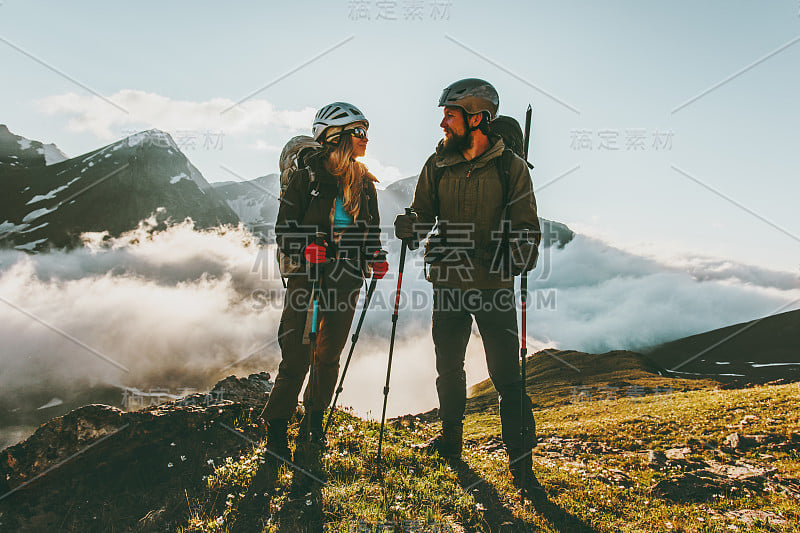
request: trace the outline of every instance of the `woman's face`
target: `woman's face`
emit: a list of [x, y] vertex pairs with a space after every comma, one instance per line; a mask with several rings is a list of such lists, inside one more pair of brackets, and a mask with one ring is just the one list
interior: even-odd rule
[[[363, 157], [365, 154], [368, 141], [367, 137], [360, 138], [355, 135], [351, 135], [351, 139], [353, 148], [353, 158]], [[348, 130], [357, 127], [363, 128], [366, 132], [366, 126], [362, 123], [357, 123], [349, 125], [344, 129]]]

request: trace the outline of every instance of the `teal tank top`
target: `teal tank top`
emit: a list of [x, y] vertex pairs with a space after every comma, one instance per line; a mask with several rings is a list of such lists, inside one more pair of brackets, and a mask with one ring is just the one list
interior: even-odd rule
[[334, 204], [334, 229], [342, 229], [354, 223], [354, 220], [352, 216], [346, 212], [343, 206], [343, 198], [341, 195], [336, 197]]

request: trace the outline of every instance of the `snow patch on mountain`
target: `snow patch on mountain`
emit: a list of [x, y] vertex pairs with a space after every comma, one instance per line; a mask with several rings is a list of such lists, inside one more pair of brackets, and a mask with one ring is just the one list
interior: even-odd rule
[[77, 177], [72, 180], [66, 184], [50, 191], [44, 195], [36, 195], [30, 200], [25, 205], [30, 205], [38, 202], [44, 200], [54, 199], [57, 194], [62, 191], [67, 189], [71, 184], [81, 178]]
[[190, 179], [189, 176], [184, 173], [181, 173], [177, 175], [170, 178], [170, 184], [175, 184], [184, 179]]
[[58, 206], [51, 208], [43, 208], [33, 211], [29, 213], [23, 217], [22, 222], [28, 222], [34, 220], [52, 212], [56, 210]]
[[46, 167], [66, 160], [69, 158], [63, 152], [56, 147], [53, 143], [44, 145], [40, 148], [37, 148], [37, 152], [44, 156]]
[[18, 232], [23, 234], [30, 233], [37, 230], [47, 226], [49, 225], [49, 222], [45, 222], [41, 224], [32, 228], [22, 231]]
[[17, 140], [17, 141], [22, 151], [23, 150], [27, 150], [31, 147], [32, 141], [28, 139], [24, 138], [21, 138]]
[[20, 250], [30, 251], [34, 251], [37, 246], [42, 243], [46, 242], [49, 239], [45, 238], [41, 239], [27, 243], [15, 246], [15, 249]]
[[12, 233], [13, 232], [18, 232], [30, 226], [29, 224], [22, 224], [18, 225], [6, 220], [0, 224], [0, 234]]

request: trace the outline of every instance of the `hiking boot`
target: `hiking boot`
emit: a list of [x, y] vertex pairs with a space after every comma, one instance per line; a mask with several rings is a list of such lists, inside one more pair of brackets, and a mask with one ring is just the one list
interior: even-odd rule
[[530, 454], [508, 465], [511, 473], [514, 486], [522, 492], [525, 498], [532, 500], [547, 499], [547, 494], [543, 486], [541, 485], [532, 469], [532, 460]]
[[239, 502], [234, 523], [230, 527], [230, 533], [250, 533], [254, 531], [262, 531], [264, 527], [263, 521], [270, 515], [270, 495], [265, 496], [261, 494], [249, 493]]
[[547, 499], [547, 494], [544, 488], [540, 483], [532, 469], [523, 475], [521, 471], [516, 474], [512, 471], [512, 477], [514, 486], [522, 492], [525, 498], [532, 500], [540, 500]]
[[248, 488], [247, 492], [240, 502], [238, 508], [244, 514], [252, 514], [255, 516], [262, 516], [265, 512], [269, 514], [269, 508], [272, 492], [274, 491], [278, 473], [277, 466], [274, 462], [268, 463], [266, 460], [265, 463], [260, 465]]
[[262, 515], [264, 510], [269, 508], [270, 496], [275, 488], [282, 459], [291, 460], [291, 452], [288, 445], [287, 430], [288, 421], [284, 419], [277, 419], [267, 422], [267, 451], [261, 454], [256, 473], [252, 479], [245, 496], [240, 504], [243, 514], [252, 514], [256, 517]]
[[445, 459], [460, 460], [462, 449], [463, 426], [459, 424], [454, 425], [443, 423], [441, 433], [425, 445], [417, 448], [428, 454], [438, 453], [440, 457]]
[[291, 452], [289, 448], [287, 432], [288, 420], [284, 419], [275, 419], [267, 422], [267, 441], [266, 448], [270, 453], [265, 453], [265, 459], [272, 459], [277, 461], [276, 455], [286, 460], [291, 460]]
[[325, 443], [325, 438], [323, 434], [323, 421], [324, 415], [323, 411], [312, 411], [310, 412], [306, 412], [300, 423], [299, 429], [298, 440], [305, 441], [324, 447]]

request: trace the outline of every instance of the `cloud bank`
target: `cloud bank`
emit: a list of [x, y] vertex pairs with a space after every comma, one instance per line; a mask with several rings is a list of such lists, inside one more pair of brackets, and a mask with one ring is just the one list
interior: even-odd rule
[[[208, 387], [224, 376], [264, 370], [276, 375], [280, 355], [276, 340], [283, 293], [276, 273], [273, 248], [262, 249], [244, 228], [196, 231], [189, 221], [152, 234], [146, 224], [120, 237], [104, 241], [97, 235], [86, 235], [87, 247], [74, 251], [32, 255], [7, 250], [0, 252], [0, 333], [4, 339], [0, 388], [5, 396], [31, 391], [45, 382], [57, 397], [59, 390], [98, 384], [163, 388]], [[668, 265], [617, 250], [598, 240], [578, 236], [563, 249], [548, 249], [530, 280], [529, 344], [532, 351], [548, 346], [594, 352], [639, 348], [774, 313], [778, 308], [800, 298], [800, 282], [791, 274], [696, 258], [689, 263]], [[405, 270], [403, 307], [400, 312], [388, 412], [390, 416], [426, 410], [437, 406], [432, 342], [430, 336], [430, 285], [423, 279], [420, 253], [409, 254]], [[382, 403], [398, 257], [397, 244], [391, 243], [391, 273], [377, 287], [345, 385], [341, 403], [378, 417]], [[487, 376], [480, 336], [474, 327], [467, 357], [468, 382], [473, 384]]]

